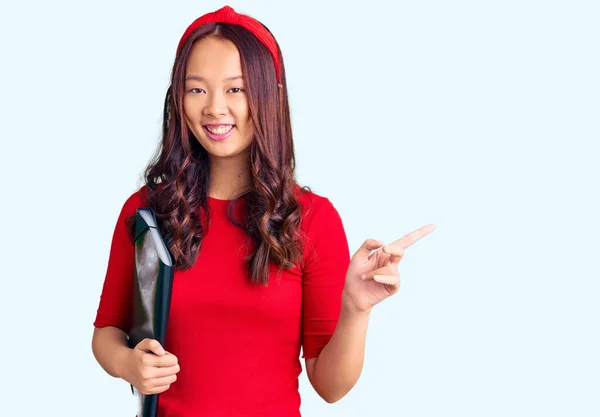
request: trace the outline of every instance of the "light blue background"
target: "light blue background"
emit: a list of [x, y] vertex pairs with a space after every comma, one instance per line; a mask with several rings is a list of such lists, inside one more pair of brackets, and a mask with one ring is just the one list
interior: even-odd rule
[[[368, 236], [389, 242], [423, 225], [434, 222], [438, 229], [411, 247], [400, 265], [402, 287], [399, 293], [375, 308], [369, 327], [365, 366], [360, 382], [343, 400], [331, 406], [320, 400], [302, 374], [303, 416], [599, 416], [600, 223], [599, 219], [600, 7], [593, 1], [473, 1], [265, 2], [229, 1], [237, 11], [257, 17], [273, 31], [282, 48], [288, 77], [300, 183], [331, 199], [342, 215], [353, 253]], [[134, 416], [135, 401], [126, 382], [107, 376], [92, 357], [91, 337], [114, 224], [123, 202], [139, 185], [138, 178], [158, 142], [163, 101], [178, 39], [192, 19], [227, 4], [221, 1], [185, 2], [20, 2], [3, 2], [0, 9], [2, 174], [2, 289], [0, 293], [3, 416]]]

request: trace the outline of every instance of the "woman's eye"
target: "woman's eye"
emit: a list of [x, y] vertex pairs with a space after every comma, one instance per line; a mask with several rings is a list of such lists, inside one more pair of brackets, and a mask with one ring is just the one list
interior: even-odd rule
[[232, 92], [238, 93], [237, 92], [245, 91], [241, 88], [232, 88], [229, 90], [237, 90]]
[[190, 92], [196, 94], [201, 93], [199, 92], [203, 91], [202, 89], [198, 88], [190, 88], [192, 89], [188, 90]]

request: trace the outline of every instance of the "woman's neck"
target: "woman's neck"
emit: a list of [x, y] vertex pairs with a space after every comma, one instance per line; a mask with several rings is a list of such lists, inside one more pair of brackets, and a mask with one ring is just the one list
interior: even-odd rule
[[251, 175], [247, 157], [242, 158], [223, 159], [219, 158], [211, 158], [211, 181], [209, 189], [209, 196], [215, 198], [223, 200], [230, 200], [236, 197], [240, 194], [249, 190], [251, 186]]

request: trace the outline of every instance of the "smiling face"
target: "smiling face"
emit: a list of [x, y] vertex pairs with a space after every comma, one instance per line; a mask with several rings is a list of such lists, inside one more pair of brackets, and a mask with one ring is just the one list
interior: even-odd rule
[[201, 145], [208, 153], [211, 160], [215, 158], [225, 158], [246, 157], [254, 136], [242, 72], [240, 56], [236, 46], [230, 41], [210, 36], [196, 42], [191, 51], [186, 68], [183, 105], [184, 115], [189, 128]]

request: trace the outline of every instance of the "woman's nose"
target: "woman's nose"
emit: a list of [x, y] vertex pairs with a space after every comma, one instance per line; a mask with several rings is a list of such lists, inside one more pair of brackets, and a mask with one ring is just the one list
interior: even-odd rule
[[216, 94], [211, 94], [208, 101], [207, 105], [205, 109], [205, 114], [212, 115], [216, 117], [227, 113], [227, 104], [224, 95], [218, 93]]

